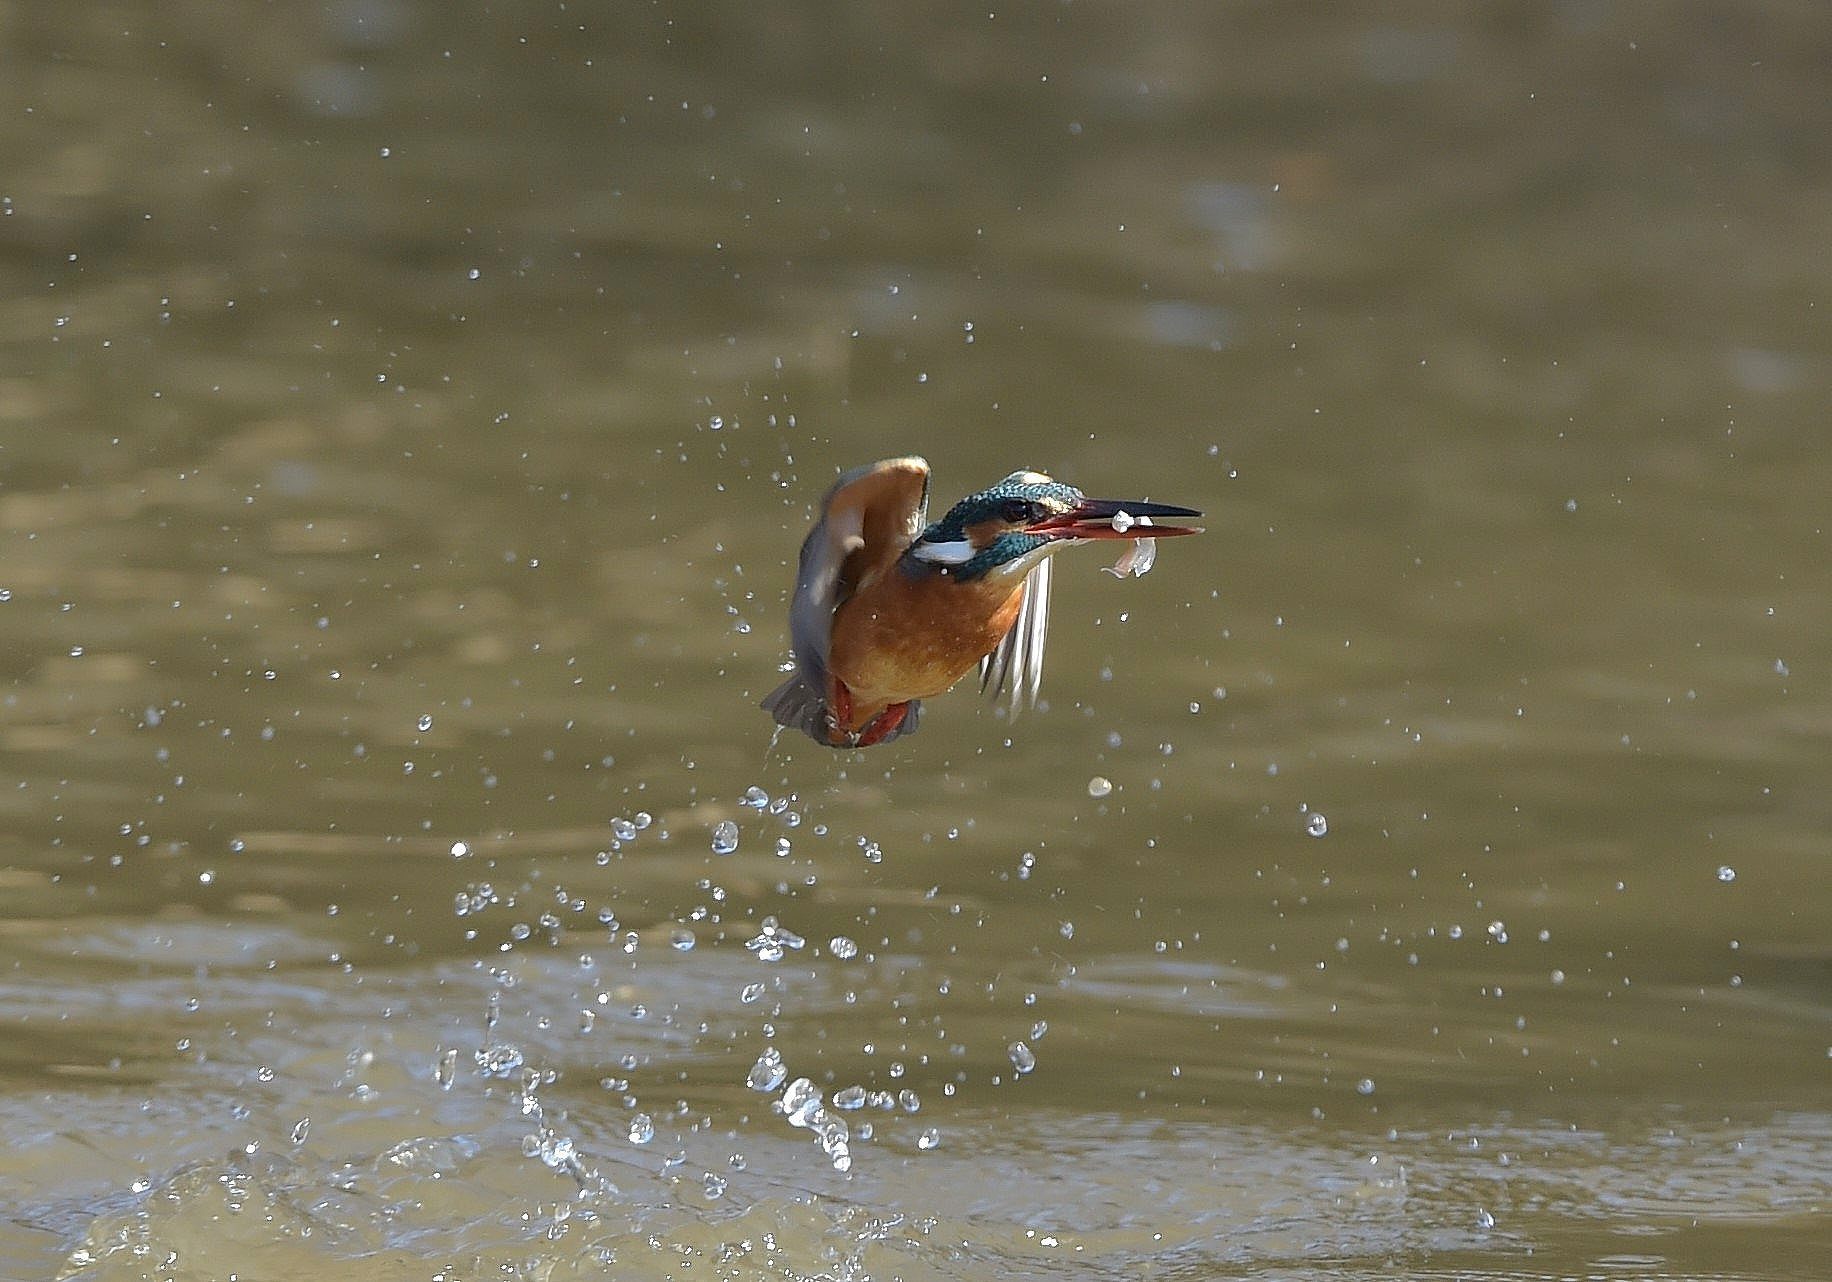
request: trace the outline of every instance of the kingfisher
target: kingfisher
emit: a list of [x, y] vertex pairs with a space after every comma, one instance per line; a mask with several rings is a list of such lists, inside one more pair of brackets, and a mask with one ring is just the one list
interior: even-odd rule
[[1144, 574], [1155, 550], [1149, 539], [1200, 533], [1200, 528], [1159, 522], [1202, 515], [1194, 509], [1149, 502], [1087, 498], [1079, 489], [1037, 471], [1021, 470], [958, 502], [936, 523], [927, 521], [930, 468], [920, 457], [901, 456], [844, 473], [822, 499], [819, 518], [803, 544], [790, 612], [793, 672], [760, 703], [779, 724], [805, 732], [818, 743], [843, 750], [889, 742], [917, 729], [922, 699], [944, 693], [978, 664], [983, 692], [1008, 697], [1013, 711], [1037, 695], [1048, 623], [1052, 556], [1084, 540], [1130, 540], [1112, 572]]

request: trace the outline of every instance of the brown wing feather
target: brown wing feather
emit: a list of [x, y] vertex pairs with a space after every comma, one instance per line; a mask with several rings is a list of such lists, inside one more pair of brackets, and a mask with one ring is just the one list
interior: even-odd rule
[[862, 586], [891, 567], [925, 527], [929, 469], [926, 461], [915, 456], [882, 461], [843, 475], [823, 502], [824, 517], [809, 540], [824, 531], [830, 549], [842, 557], [836, 590], [828, 615]]
[[928, 463], [917, 456], [884, 460], [843, 474], [821, 502], [822, 515], [803, 543], [789, 624], [797, 671], [761, 702], [780, 724], [800, 729], [819, 742], [826, 743], [828, 667], [833, 612], [861, 586], [890, 568], [925, 526], [929, 475]]

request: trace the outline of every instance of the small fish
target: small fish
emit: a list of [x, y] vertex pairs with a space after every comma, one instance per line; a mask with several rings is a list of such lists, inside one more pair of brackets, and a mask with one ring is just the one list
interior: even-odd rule
[[[1122, 579], [1129, 574], [1141, 578], [1152, 569], [1156, 557], [1156, 544], [1150, 538], [1139, 538], [1131, 541], [1112, 566], [1101, 567], [1108, 573]], [[1134, 518], [1123, 509], [1114, 514], [1112, 524], [1115, 532], [1122, 535], [1135, 526], [1152, 526], [1152, 519], [1147, 514]]]

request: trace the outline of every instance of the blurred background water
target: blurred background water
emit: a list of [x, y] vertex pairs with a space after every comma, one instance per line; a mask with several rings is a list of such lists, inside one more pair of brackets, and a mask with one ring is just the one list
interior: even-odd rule
[[[1832, 386], [1832, 14], [1795, 4], [1218, 5], [127, 3], [2, 3], [0, 35], [0, 1273], [8, 1277], [1823, 1278], [1832, 1252], [1832, 952], [1827, 405]], [[791, 566], [814, 503], [839, 468], [910, 451], [934, 462], [938, 505], [1024, 465], [1102, 492], [1204, 507], [1209, 533], [1167, 545], [1149, 579], [1114, 583], [1087, 551], [1062, 559], [1042, 709], [1010, 723], [962, 690], [931, 705], [920, 735], [859, 755], [781, 739], [754, 701], [778, 679]]]

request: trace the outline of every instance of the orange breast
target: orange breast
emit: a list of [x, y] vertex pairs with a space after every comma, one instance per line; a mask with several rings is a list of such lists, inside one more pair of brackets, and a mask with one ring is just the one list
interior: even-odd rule
[[939, 574], [910, 575], [894, 566], [841, 605], [833, 620], [830, 668], [852, 690], [854, 720], [862, 724], [888, 704], [938, 695], [948, 689], [997, 646], [1012, 626], [1021, 603], [1023, 576], [988, 575], [967, 584]]

